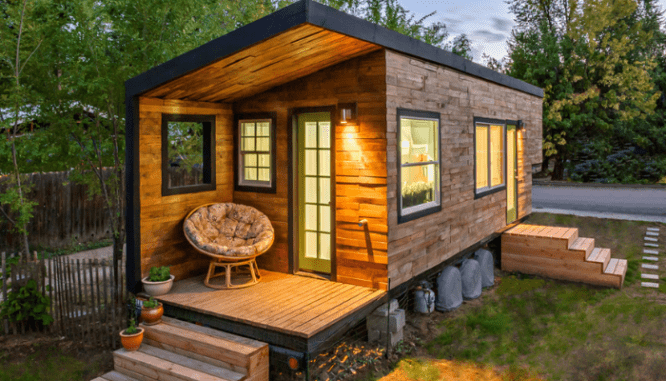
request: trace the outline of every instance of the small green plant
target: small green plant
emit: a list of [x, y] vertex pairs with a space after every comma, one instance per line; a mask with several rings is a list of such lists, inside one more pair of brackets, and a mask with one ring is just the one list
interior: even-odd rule
[[[0, 318], [5, 318], [13, 322], [27, 322], [30, 324], [37, 323], [46, 326], [52, 323], [54, 319], [49, 315], [50, 298], [42, 294], [39, 290], [37, 283], [34, 279], [30, 279], [25, 286], [23, 286], [17, 291], [12, 291], [7, 295], [7, 299], [0, 306]], [[46, 288], [50, 291], [50, 285]]]
[[150, 269], [149, 276], [148, 280], [152, 282], [160, 282], [165, 281], [170, 279], [170, 273], [169, 268], [168, 266], [165, 266], [161, 267], [153, 267]]
[[135, 319], [130, 319], [129, 322], [129, 326], [126, 330], [125, 328], [124, 334], [130, 334], [128, 335], [134, 334], [138, 332], [138, 330], [135, 325]]
[[144, 302], [143, 305], [144, 308], [155, 308], [158, 306], [159, 302], [152, 297], [150, 297], [149, 300]]

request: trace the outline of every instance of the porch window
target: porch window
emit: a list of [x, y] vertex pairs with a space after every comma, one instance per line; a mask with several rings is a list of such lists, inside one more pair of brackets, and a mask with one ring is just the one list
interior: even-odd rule
[[162, 114], [162, 196], [215, 190], [215, 161], [213, 160], [215, 148], [215, 116], [206, 115]]
[[275, 113], [267, 113], [263, 114], [248, 114], [237, 116], [237, 153], [236, 190], [260, 192], [275, 192]]
[[475, 192], [477, 197], [504, 189], [506, 185], [504, 169], [505, 167], [505, 155], [506, 125], [504, 121], [495, 121], [487, 119], [477, 118], [475, 122], [475, 163], [476, 181]]
[[440, 115], [436, 113], [398, 109], [399, 139], [399, 179], [400, 189], [398, 223], [404, 222], [418, 218], [437, 211], [441, 210], [440, 193], [440, 152], [439, 148], [440, 134]]

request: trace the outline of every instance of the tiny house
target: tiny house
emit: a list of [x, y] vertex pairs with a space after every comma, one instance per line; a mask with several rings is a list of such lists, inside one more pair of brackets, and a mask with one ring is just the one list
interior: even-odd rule
[[[541, 162], [543, 90], [435, 47], [311, 1], [303, 0], [162, 64], [126, 82], [127, 280], [129, 290], [140, 291], [140, 280], [154, 266], [169, 266], [177, 281], [171, 294], [162, 298], [167, 315], [194, 320], [293, 351], [311, 353], [319, 349], [413, 279], [488, 241], [531, 213], [532, 167]], [[254, 207], [269, 217], [276, 234], [272, 249], [257, 258], [260, 271], [267, 274], [260, 284], [241, 290], [210, 290], [202, 286], [200, 279], [209, 261], [190, 246], [183, 235], [183, 220], [196, 206], [217, 202], [231, 202]], [[303, 301], [324, 290], [330, 294]], [[196, 145], [186, 137], [199, 136]]]

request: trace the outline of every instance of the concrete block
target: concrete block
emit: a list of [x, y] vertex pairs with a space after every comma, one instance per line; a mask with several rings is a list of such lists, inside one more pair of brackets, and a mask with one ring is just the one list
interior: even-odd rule
[[372, 329], [368, 329], [368, 341], [371, 342], [376, 342], [380, 340], [382, 335], [380, 330]]
[[647, 229], [648, 231], [659, 232], [660, 229], [655, 227], [648, 227]]
[[659, 240], [656, 238], [648, 237], [644, 237], [645, 242], [646, 241], [656, 242]]
[[[377, 308], [373, 313], [373, 315], [386, 317], [387, 315], [387, 304], [385, 304]], [[391, 313], [398, 309], [399, 305], [397, 299], [392, 299], [389, 304], [389, 312]]]
[[660, 277], [656, 274], [646, 274], [642, 273], [641, 276], [641, 278], [646, 279], [658, 280], [659, 278]]
[[401, 309], [397, 309], [397, 310], [387, 317], [385, 316], [369, 315], [366, 319], [366, 326], [368, 331], [375, 330], [386, 331], [387, 321], [388, 319], [389, 328], [390, 332], [396, 332], [400, 330], [404, 327], [405, 323], [405, 311]]
[[649, 261], [653, 261], [655, 262], [659, 260], [659, 258], [658, 257], [648, 256], [643, 256], [642, 259], [645, 260]]
[[658, 244], [646, 242], [644, 245], [647, 247], [651, 247], [658, 248], [659, 246]]
[[[398, 342], [402, 341], [404, 337], [404, 333], [403, 330], [401, 330], [395, 333], [392, 333], [394, 332], [389, 333], [389, 342], [391, 347], [394, 347]], [[384, 332], [380, 334], [380, 338], [378, 342], [381, 344], [385, 344], [386, 342], [386, 333]]]
[[658, 255], [659, 254], [658, 250], [644, 249], [643, 253], [648, 254], [654, 255]]
[[658, 270], [658, 265], [654, 265], [648, 264], [643, 263], [642, 265], [641, 263], [641, 267], [645, 269], [656, 270]]
[[658, 237], [660, 233], [652, 231], [648, 231], [647, 233], [646, 231], [646, 236], [651, 236]]
[[643, 287], [654, 288], [659, 288], [659, 284], [658, 283], [648, 282], [641, 282], [641, 286]]

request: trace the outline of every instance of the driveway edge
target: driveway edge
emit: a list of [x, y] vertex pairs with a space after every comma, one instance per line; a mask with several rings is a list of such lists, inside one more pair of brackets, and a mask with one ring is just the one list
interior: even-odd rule
[[533, 180], [531, 185], [542, 186], [569, 187], [586, 188], [612, 188], [635, 189], [655, 189], [666, 190], [666, 184], [613, 184], [591, 183], [583, 183], [560, 181], [538, 180]]

